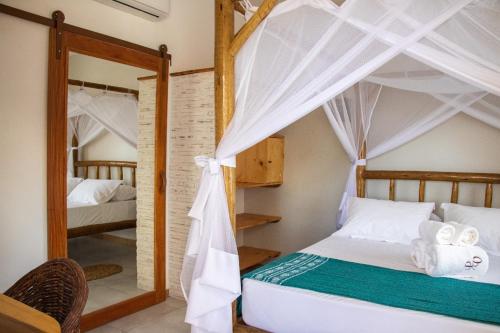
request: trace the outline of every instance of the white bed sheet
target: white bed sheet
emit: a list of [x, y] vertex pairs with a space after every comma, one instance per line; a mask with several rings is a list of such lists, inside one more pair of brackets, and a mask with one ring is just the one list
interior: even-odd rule
[[128, 200], [126, 201], [111, 201], [103, 204], [95, 205], [72, 203], [68, 202], [68, 214], [67, 212], [68, 229], [85, 226], [130, 220], [134, 220], [137, 216], [136, 207], [136, 200]]
[[[500, 326], [485, 324], [439, 315], [381, 305], [359, 300], [301, 289], [282, 286], [244, 278], [243, 285], [243, 319], [249, 325], [271, 332], [301, 333], [330, 332], [355, 333], [359, 332], [430, 333], [457, 333], [468, 332], [481, 333], [500, 332]], [[401, 270], [418, 272], [422, 270], [414, 266], [410, 258], [410, 247], [406, 245], [348, 238], [333, 235], [301, 251], [332, 258]], [[500, 257], [490, 256], [490, 268], [487, 275], [475, 281], [500, 284]]]

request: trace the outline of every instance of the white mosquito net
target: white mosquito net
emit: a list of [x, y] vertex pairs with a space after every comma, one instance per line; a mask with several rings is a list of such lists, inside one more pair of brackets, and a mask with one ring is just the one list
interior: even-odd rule
[[[484, 0], [347, 0], [340, 8], [329, 0], [287, 0], [277, 5], [251, 36], [236, 57], [236, 107], [234, 116], [216, 151], [215, 158], [199, 157], [195, 160], [203, 169], [200, 186], [190, 214], [192, 223], [185, 255], [181, 280], [188, 306], [186, 316], [194, 331], [228, 332], [232, 330], [231, 303], [241, 293], [237, 249], [229, 218], [221, 165], [234, 167], [236, 154], [248, 148], [322, 106], [335, 132], [353, 164], [340, 210], [338, 222], [343, 223], [345, 199], [354, 194], [355, 166], [367, 162], [358, 158], [363, 141], [367, 141], [367, 160], [399, 146], [430, 130], [462, 111], [493, 126], [499, 126], [500, 64], [500, 1]], [[398, 92], [419, 101], [412, 109], [377, 108], [377, 103], [386, 91]]]
[[[73, 149], [78, 150], [97, 138], [104, 131], [108, 131], [117, 136], [132, 147], [136, 148], [137, 144], [137, 127], [138, 105], [137, 100], [134, 95], [112, 93], [106, 92], [95, 95], [89, 94], [85, 89], [79, 89], [78, 91], [68, 90], [68, 106], [67, 110], [68, 116], [67, 144], [68, 158], [68, 176], [73, 176], [73, 154], [71, 153]], [[77, 147], [72, 147], [72, 139], [75, 135], [79, 143]]]

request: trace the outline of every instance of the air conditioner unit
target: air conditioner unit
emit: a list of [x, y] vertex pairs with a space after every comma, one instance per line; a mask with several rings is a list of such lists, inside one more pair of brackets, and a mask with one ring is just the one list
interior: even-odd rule
[[151, 21], [159, 21], [165, 18], [168, 14], [170, 7], [170, 0], [94, 0], [106, 5], [108, 5], [117, 9], [122, 10], [134, 15], [139, 16]]

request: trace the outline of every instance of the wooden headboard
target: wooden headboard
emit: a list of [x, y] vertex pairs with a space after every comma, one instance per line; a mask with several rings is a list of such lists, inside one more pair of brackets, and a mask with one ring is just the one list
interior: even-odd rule
[[95, 168], [96, 172], [96, 178], [100, 179], [100, 174], [101, 168], [106, 168], [106, 179], [111, 179], [112, 168], [116, 168], [118, 171], [118, 179], [124, 180], [124, 168], [128, 168], [131, 169], [131, 186], [135, 187], [136, 183], [136, 174], [137, 162], [123, 161], [114, 161], [92, 160], [86, 161], [74, 161], [74, 174], [78, 175], [79, 168], [83, 168], [83, 178], [86, 179], [88, 178], [89, 168]]
[[425, 187], [427, 181], [452, 182], [450, 203], [458, 203], [459, 185], [461, 182], [468, 183], [480, 183], [485, 184], [485, 190], [484, 207], [491, 208], [492, 204], [493, 190], [493, 184], [500, 184], [500, 174], [488, 173], [437, 172], [433, 171], [397, 171], [375, 170], [368, 170], [363, 166], [358, 166], [357, 175], [357, 197], [365, 197], [366, 193], [365, 188], [366, 180], [389, 180], [389, 200], [395, 200], [395, 188], [396, 180], [413, 180], [419, 181], [419, 202], [425, 201]]

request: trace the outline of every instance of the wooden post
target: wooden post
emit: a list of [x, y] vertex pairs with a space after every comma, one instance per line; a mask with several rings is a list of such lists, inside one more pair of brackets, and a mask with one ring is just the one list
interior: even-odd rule
[[73, 134], [72, 141], [72, 148], [73, 148], [71, 153], [73, 158], [73, 163], [74, 177], [78, 177], [78, 167], [76, 166], [76, 162], [78, 162], [78, 139], [75, 134], [74, 136]]
[[[358, 165], [356, 169], [357, 192], [357, 196], [361, 198], [365, 198], [365, 179], [363, 175], [366, 168], [366, 166], [364, 165]], [[362, 146], [358, 157], [359, 160], [366, 159], [366, 141], [365, 141]]]
[[426, 182], [424, 180], [420, 180], [419, 183], [419, 202], [424, 202], [425, 200], [425, 190]]
[[492, 206], [493, 187], [493, 184], [491, 183], [487, 183], [486, 185], [485, 194], [485, 198], [484, 207], [489, 208], [493, 207]]
[[[220, 142], [226, 128], [231, 120], [234, 110], [234, 58], [229, 51], [234, 35], [234, 6], [232, 0], [215, 0], [215, 53], [214, 57], [215, 65], [214, 71], [215, 87], [215, 123], [216, 145]], [[235, 197], [236, 185], [235, 168], [223, 167], [229, 212], [233, 229], [235, 232]]]
[[[276, 0], [265, 0], [257, 12], [251, 20], [244, 25], [234, 44], [234, 18], [235, 2], [232, 0], [215, 0], [215, 43], [214, 66], [215, 94], [215, 137], [216, 145], [218, 145], [224, 134], [225, 130], [229, 124], [233, 116], [235, 103], [235, 79], [234, 58], [238, 51], [248, 38], [262, 21], [269, 13], [276, 3]], [[236, 189], [236, 172], [235, 168], [223, 167], [226, 194], [229, 213], [233, 232], [236, 233], [236, 216], [235, 211]], [[233, 305], [233, 324], [236, 324], [236, 302]]]

